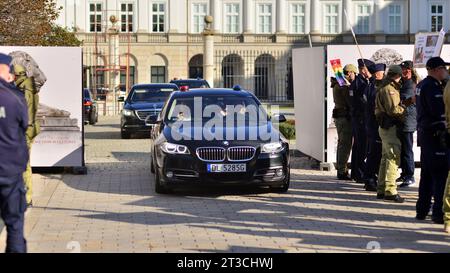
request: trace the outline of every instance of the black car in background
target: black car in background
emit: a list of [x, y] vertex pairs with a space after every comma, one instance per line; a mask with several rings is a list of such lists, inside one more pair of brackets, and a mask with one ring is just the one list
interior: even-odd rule
[[[174, 187], [200, 185], [247, 185], [268, 186], [275, 192], [287, 192], [290, 184], [290, 168], [289, 145], [287, 141], [279, 132], [274, 125], [287, 121], [283, 115], [268, 116], [265, 111], [261, 112], [263, 118], [257, 124], [248, 122], [250, 115], [246, 114], [244, 110], [253, 107], [260, 109], [261, 103], [252, 93], [238, 89], [233, 90], [229, 89], [199, 89], [183, 92], [174, 92], [167, 102], [159, 116], [151, 116], [148, 121], [157, 122], [152, 131], [151, 171], [155, 174], [155, 192], [160, 193], [169, 193]], [[230, 117], [233, 124], [224, 122], [222, 128], [215, 127], [210, 131], [216, 137], [212, 138], [206, 134], [195, 135], [195, 130], [201, 129], [208, 125], [208, 119], [202, 116], [186, 114], [198, 110], [200, 105], [203, 112], [212, 105], [217, 105], [216, 109], [224, 109], [216, 112], [214, 117], [220, 119]], [[244, 138], [228, 137], [225, 132], [230, 129], [247, 133]], [[260, 133], [267, 129], [268, 133], [273, 133], [274, 137], [263, 140]], [[234, 114], [230, 113], [228, 106], [239, 106], [240, 112]], [[186, 122], [186, 130], [181, 129], [179, 122]], [[237, 122], [238, 118], [245, 120], [245, 124]], [[258, 137], [249, 137], [252, 133]], [[201, 98], [201, 104], [197, 101]]]
[[85, 88], [84, 90], [83, 88], [83, 98], [84, 114], [83, 116], [85, 124], [88, 123], [92, 125], [96, 124], [98, 121], [98, 106], [97, 102], [93, 99], [93, 95], [89, 89]]
[[200, 78], [196, 79], [186, 79], [172, 80], [171, 83], [176, 84], [180, 89], [191, 89], [206, 88], [210, 88], [210, 87], [209, 83], [205, 80]]
[[139, 84], [133, 86], [124, 102], [124, 106], [121, 115], [121, 137], [124, 139], [128, 139], [134, 133], [150, 133], [151, 126], [144, 121], [151, 115], [158, 115], [163, 107], [164, 104], [171, 94], [171, 93], [180, 89], [174, 84]]

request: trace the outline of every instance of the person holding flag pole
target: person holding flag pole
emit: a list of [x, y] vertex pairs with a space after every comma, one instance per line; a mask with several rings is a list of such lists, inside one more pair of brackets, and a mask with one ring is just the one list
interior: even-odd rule
[[369, 84], [369, 80], [372, 76], [367, 67], [374, 65], [372, 61], [364, 59], [351, 23], [348, 17], [346, 10], [344, 10], [346, 16], [360, 56], [361, 57], [358, 61], [359, 74], [352, 83], [349, 89], [349, 93], [351, 98], [351, 108], [352, 128], [353, 142], [351, 164], [351, 177], [358, 183], [365, 183], [364, 172], [365, 174], [365, 161], [367, 154], [367, 138], [365, 122], [365, 111], [366, 103], [364, 99], [364, 91]]

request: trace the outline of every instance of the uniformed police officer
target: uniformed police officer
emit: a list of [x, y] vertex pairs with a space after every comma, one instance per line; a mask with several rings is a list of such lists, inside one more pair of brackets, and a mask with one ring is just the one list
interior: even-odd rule
[[[417, 112], [415, 102], [406, 108], [404, 121], [400, 130], [399, 135], [402, 145], [401, 166], [402, 172], [397, 182], [401, 183], [399, 187], [408, 187], [415, 184], [414, 172], [415, 168], [415, 163], [413, 147], [413, 137], [414, 133], [417, 129]], [[400, 64], [403, 72], [402, 77], [402, 86], [400, 92], [401, 100], [407, 100], [411, 98], [415, 99], [415, 90], [419, 80], [419, 77], [413, 66], [413, 61], [405, 61]]]
[[398, 170], [400, 164], [401, 150], [401, 143], [397, 135], [397, 128], [403, 116], [405, 110], [405, 106], [401, 105], [400, 96], [400, 83], [402, 72], [401, 66], [396, 65], [390, 66], [385, 80], [376, 94], [375, 114], [379, 125], [379, 132], [382, 142], [382, 155], [378, 179], [378, 191], [377, 198], [400, 203], [406, 201], [398, 194], [396, 182]]
[[367, 101], [367, 105], [365, 110], [366, 130], [368, 145], [366, 167], [364, 176], [365, 182], [365, 190], [377, 192], [377, 183], [382, 151], [382, 143], [378, 131], [379, 126], [375, 116], [375, 101], [378, 88], [380, 88], [383, 81], [386, 68], [386, 64], [376, 64], [368, 68], [372, 75], [373, 75], [369, 83], [364, 92], [364, 97]]
[[443, 199], [446, 180], [448, 175], [449, 155], [448, 149], [440, 141], [442, 135], [446, 133], [445, 107], [443, 97], [443, 90], [442, 81], [446, 80], [448, 76], [446, 66], [450, 65], [439, 57], [434, 57], [429, 60], [426, 65], [428, 73], [428, 77], [418, 84], [416, 91], [418, 131], [418, 144], [421, 148], [421, 173], [419, 189], [419, 198], [416, 205], [416, 218], [419, 220], [425, 220], [430, 210], [432, 198], [434, 199], [432, 219], [436, 224], [443, 224]]
[[[446, 233], [450, 233], [450, 171], [447, 180], [444, 195], [443, 202], [444, 224], [445, 222], [444, 230]], [[448, 134], [450, 134], [450, 83], [448, 83], [445, 89], [444, 94], [444, 99], [446, 116], [447, 128]]]
[[[26, 139], [29, 152], [31, 154], [31, 150], [35, 137], [40, 133], [40, 128], [39, 124], [36, 120], [36, 115], [38, 110], [39, 100], [39, 96], [35, 84], [33, 77], [28, 77], [26, 71], [25, 67], [21, 65], [14, 65], [15, 79], [15, 83], [18, 89], [22, 91], [25, 97], [27, 103], [28, 111], [29, 123], [28, 128], [26, 134]], [[24, 174], [24, 179], [26, 191], [27, 206], [32, 206], [32, 195], [33, 191], [32, 182], [32, 171], [29, 159], [27, 166], [27, 168]]]
[[337, 130], [338, 135], [337, 158], [337, 162], [336, 166], [337, 170], [337, 178], [340, 180], [351, 180], [350, 176], [349, 176], [347, 167], [352, 145], [352, 128], [350, 114], [351, 104], [350, 106], [349, 86], [355, 79], [358, 71], [354, 65], [348, 64], [343, 68], [347, 85], [340, 86], [335, 79], [332, 79], [333, 97], [335, 105], [333, 112], [333, 116]]
[[28, 152], [25, 137], [25, 132], [28, 126], [28, 119], [26, 103], [24, 98], [21, 92], [15, 89], [13, 82], [14, 78], [11, 72], [11, 57], [0, 53], [0, 208], [2, 218], [6, 226], [7, 234], [6, 252], [11, 253], [22, 253], [26, 252], [26, 241], [24, 237], [24, 215], [26, 208], [26, 202], [24, 185], [23, 180], [23, 172], [25, 171], [28, 159]]
[[352, 83], [349, 89], [349, 93], [351, 98], [351, 106], [352, 130], [353, 142], [351, 164], [352, 173], [351, 174], [352, 178], [358, 183], [364, 183], [365, 162], [367, 150], [367, 139], [365, 125], [365, 111], [366, 103], [364, 99], [364, 91], [369, 83], [369, 80], [372, 76], [367, 68], [375, 64], [372, 61], [364, 59], [358, 59], [359, 74]]

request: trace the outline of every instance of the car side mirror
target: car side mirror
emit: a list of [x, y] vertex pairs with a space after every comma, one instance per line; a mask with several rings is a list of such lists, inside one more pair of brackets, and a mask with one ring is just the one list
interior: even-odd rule
[[277, 114], [273, 115], [271, 119], [272, 121], [273, 122], [278, 123], [282, 123], [287, 121], [286, 117], [282, 114]]
[[124, 102], [125, 100], [125, 98], [123, 97], [119, 97], [118, 100], [118, 102]]

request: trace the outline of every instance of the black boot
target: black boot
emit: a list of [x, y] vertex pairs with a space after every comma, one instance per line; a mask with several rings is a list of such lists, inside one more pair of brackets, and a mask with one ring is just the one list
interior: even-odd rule
[[377, 182], [373, 179], [368, 179], [365, 184], [365, 187], [364, 187], [366, 191], [373, 192], [377, 192]]
[[396, 203], [404, 203], [405, 201], [405, 199], [401, 197], [401, 196], [397, 194], [398, 195], [389, 196], [385, 196], [384, 200], [387, 201], [392, 201]]
[[348, 173], [338, 173], [337, 176], [338, 180], [345, 181], [350, 181], [352, 180]]

